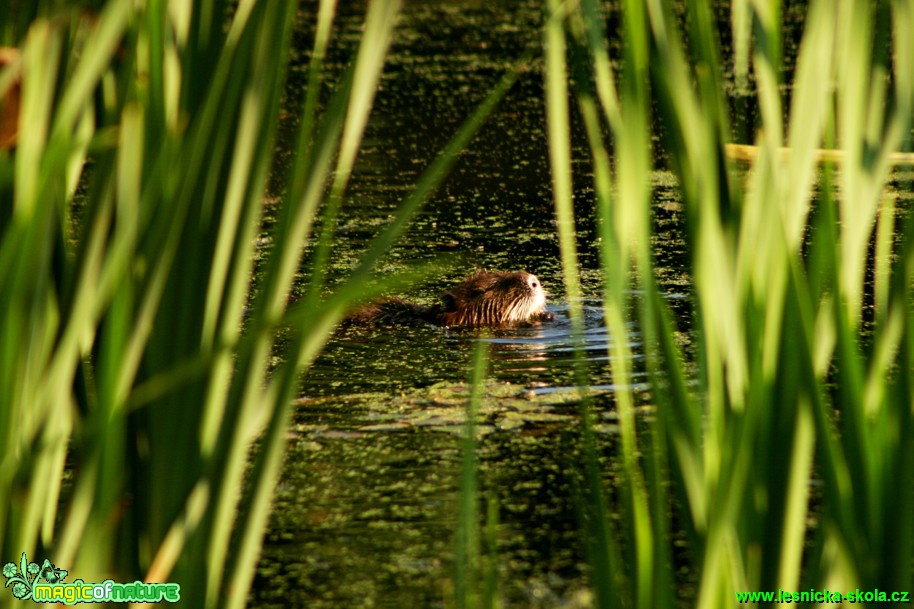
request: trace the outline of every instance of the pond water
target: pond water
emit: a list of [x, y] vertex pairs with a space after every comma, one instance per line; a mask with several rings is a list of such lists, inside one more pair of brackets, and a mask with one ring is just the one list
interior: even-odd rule
[[[587, 607], [586, 567], [574, 502], [581, 469], [579, 410], [573, 391], [573, 357], [553, 214], [539, 68], [535, 65], [517, 84], [381, 267], [391, 271], [442, 258], [449, 264], [441, 277], [399, 295], [425, 304], [474, 270], [525, 270], [537, 274], [546, 288], [555, 321], [491, 334], [420, 327], [339, 332], [303, 379], [284, 471], [256, 577], [251, 607], [447, 607], [453, 569], [461, 429], [471, 354], [478, 340], [488, 341], [490, 358], [478, 446], [481, 495], [496, 499], [499, 517], [496, 553], [504, 607]], [[454, 131], [527, 47], [540, 43], [541, 2], [461, 2], [411, 3], [404, 9], [343, 213], [334, 259], [336, 277], [342, 277]], [[640, 336], [634, 325], [624, 337], [609, 336], [602, 323], [596, 240], [586, 154], [579, 148], [575, 163], [580, 267], [585, 293], [587, 363], [607, 481], [611, 483], [616, 420], [606, 357], [610, 341], [627, 340], [638, 360]], [[676, 185], [670, 173], [658, 172], [654, 179], [658, 273], [670, 303], [685, 322], [688, 315], [687, 265]], [[362, 7], [343, 5], [327, 72], [338, 75], [353, 53], [363, 18]], [[303, 84], [304, 56], [314, 15], [303, 11], [296, 41], [300, 54], [290, 87], [290, 99]], [[641, 422], [650, 420], [651, 396], [637, 360], [635, 378]], [[289, 134], [295, 117], [286, 117]]]

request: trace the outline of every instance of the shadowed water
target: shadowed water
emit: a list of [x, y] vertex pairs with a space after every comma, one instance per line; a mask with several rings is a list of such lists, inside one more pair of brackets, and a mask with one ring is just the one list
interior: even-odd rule
[[[504, 607], [578, 607], [589, 603], [575, 501], [582, 462], [573, 344], [562, 283], [550, 188], [540, 66], [532, 65], [458, 162], [454, 172], [417, 218], [409, 232], [380, 265], [387, 272], [442, 258], [447, 266], [440, 277], [398, 295], [428, 305], [461, 278], [477, 270], [525, 270], [537, 275], [547, 290], [554, 321], [492, 332], [429, 327], [348, 329], [339, 333], [304, 377], [290, 435], [289, 452], [257, 574], [251, 607], [445, 607], [451, 595], [461, 430], [471, 354], [478, 340], [489, 343], [489, 372], [479, 423], [480, 490], [497, 502], [499, 518], [496, 552]], [[332, 275], [342, 278], [454, 131], [527, 47], [540, 44], [540, 2], [494, 4], [466, 1], [408, 5], [404, 10], [340, 222]], [[584, 295], [584, 359], [608, 482], [612, 482], [616, 427], [608, 352], [614, 340], [630, 346], [639, 422], [650, 421], [652, 408], [637, 326], [631, 325], [624, 337], [609, 336], [603, 321], [596, 231], [583, 132], [575, 132], [577, 235]], [[658, 275], [674, 310], [687, 320], [688, 291], [678, 197], [670, 173], [655, 175]], [[358, 7], [343, 6], [328, 71], [337, 75], [349, 60], [363, 17]], [[302, 53], [288, 93], [291, 101], [302, 84], [312, 14], [302, 13], [297, 45]], [[284, 119], [290, 135], [296, 119], [291, 114]]]
[[[642, 336], [635, 321], [619, 336], [608, 334], [603, 322], [598, 239], [585, 142], [578, 118], [573, 116], [574, 207], [584, 313], [583, 350], [577, 354], [569, 323], [551, 201], [541, 70], [536, 59], [457, 164], [449, 179], [418, 215], [407, 234], [379, 264], [382, 275], [437, 261], [442, 271], [430, 281], [404, 289], [398, 296], [427, 305], [465, 276], [481, 269], [534, 272], [549, 292], [549, 310], [556, 320], [492, 332], [423, 326], [341, 330], [305, 374], [289, 434], [289, 449], [250, 603], [254, 607], [453, 607], [457, 483], [471, 353], [482, 340], [488, 347], [489, 359], [477, 426], [481, 504], [497, 505], [494, 544], [482, 548], [497, 566], [501, 607], [592, 607], [578, 508], [582, 487], [580, 383], [589, 399], [601, 468], [612, 511], [617, 450], [616, 383], [610, 372], [612, 345], [625, 345], [631, 354], [631, 388], [639, 431], [652, 430], [655, 406], [643, 356]], [[540, 46], [541, 7], [538, 1], [484, 3], [466, 0], [406, 5], [336, 232], [330, 275], [331, 287], [348, 273], [449, 137], [527, 48]], [[688, 261], [678, 188], [662, 154], [663, 123], [656, 118], [655, 172], [652, 177], [654, 273], [678, 326], [676, 342], [691, 357]], [[331, 82], [345, 70], [359, 37], [364, 6], [345, 4], [326, 69]], [[725, 76], [724, 88], [733, 117], [733, 141], [754, 142], [757, 107], [752, 95]], [[782, 2], [783, 82], [790, 82], [806, 3]], [[296, 37], [298, 53], [285, 107], [294, 108], [301, 93], [313, 14], [303, 11]], [[671, 543], [681, 606], [691, 606], [695, 574], [687, 565], [698, 563], [683, 539]], [[610, 55], [618, 58], [619, 7], [609, 3]], [[729, 2], [713, 3], [726, 56]], [[292, 110], [283, 118], [282, 139], [293, 134], [296, 118]], [[261, 242], [270, 247], [269, 218]], [[732, 70], [732, 57], [723, 57], [724, 71]]]

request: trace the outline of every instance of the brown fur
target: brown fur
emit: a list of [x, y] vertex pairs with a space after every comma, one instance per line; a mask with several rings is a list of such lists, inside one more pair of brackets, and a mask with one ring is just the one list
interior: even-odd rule
[[412, 325], [420, 323], [434, 323], [433, 307], [425, 306], [409, 302], [397, 297], [389, 297], [367, 304], [346, 317], [345, 322], [350, 324], [383, 325]]
[[368, 304], [355, 312], [346, 319], [347, 323], [376, 325], [429, 323], [442, 326], [485, 327], [504, 327], [554, 318], [545, 308], [545, 292], [536, 276], [525, 272], [479, 272], [465, 279], [442, 296], [441, 303], [431, 306], [422, 306], [394, 297]]
[[[16, 79], [0, 100], [0, 149], [6, 149], [14, 146], [18, 136], [19, 126], [18, 121], [21, 93], [21, 79], [17, 75]], [[16, 48], [8, 47], [0, 47], [0, 72], [20, 60], [20, 53]]]
[[545, 293], [539, 281], [534, 275], [523, 272], [481, 272], [468, 277], [442, 297], [443, 307], [436, 324], [448, 326], [488, 327], [508, 326], [535, 320], [546, 314], [545, 305]]

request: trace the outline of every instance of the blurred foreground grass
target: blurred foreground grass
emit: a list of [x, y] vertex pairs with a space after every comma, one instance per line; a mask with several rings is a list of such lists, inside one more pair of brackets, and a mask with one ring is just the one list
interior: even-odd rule
[[[618, 74], [609, 60], [603, 8], [596, 0], [570, 4], [549, 0], [545, 34], [547, 103], [555, 200], [570, 301], [575, 300], [574, 212], [571, 199], [569, 99], [577, 104], [588, 134], [600, 220], [606, 320], [612, 334], [625, 335], [624, 312], [633, 300], [644, 335], [658, 418], [648, 433], [636, 433], [632, 393], [618, 391], [623, 481], [611, 506], [592, 466], [584, 518], [595, 592], [600, 607], [735, 606], [735, 591], [910, 591], [912, 584], [914, 456], [912, 373], [914, 257], [912, 215], [894, 202], [911, 200], [911, 179], [891, 183], [893, 152], [910, 148], [914, 89], [913, 3], [811, 0], [793, 82], [782, 83], [781, 3], [735, 0], [730, 5], [736, 81], [753, 83], [760, 116], [754, 136], [755, 161], [745, 176], [726, 155], [732, 136], [719, 36], [709, 2], [695, 0], [673, 3], [656, 0], [622, 0], [620, 30], [624, 57]], [[674, 322], [652, 272], [650, 175], [657, 158], [669, 159], [682, 189], [691, 266], [697, 358], [688, 364], [674, 338]], [[625, 340], [615, 340], [611, 361], [616, 387], [629, 387], [632, 356]], [[665, 126], [660, 152], [651, 148], [654, 120]]]
[[[629, 299], [635, 298], [657, 404], [657, 420], [648, 433], [636, 433], [632, 394], [619, 391], [622, 487], [610, 506], [592, 463], [584, 519], [597, 602], [606, 608], [677, 605], [683, 570], [693, 579], [695, 603], [703, 607], [732, 606], [736, 590], [910, 590], [912, 584], [914, 456], [912, 449], [912, 222], [887, 188], [892, 153], [910, 147], [914, 65], [912, 1], [812, 0], [789, 100], [782, 90], [778, 3], [736, 0], [731, 4], [737, 78], [753, 77], [760, 110], [756, 159], [746, 179], [737, 179], [726, 153], [731, 133], [717, 40], [707, 2], [683, 2], [684, 22], [661, 0], [622, 0], [623, 68], [614, 73], [600, 3], [548, 1], [545, 30], [546, 102], [558, 226], [572, 318], [578, 320], [569, 102], [577, 105], [589, 139], [600, 218], [606, 325], [624, 336]], [[253, 249], [270, 162], [296, 3], [279, 1], [111, 2], [96, 11], [17, 3], [0, 9], [0, 34], [22, 52], [0, 75], [0, 95], [22, 81], [18, 145], [0, 154], [0, 494], [0, 559], [47, 557], [87, 581], [136, 578], [179, 581], [186, 606], [235, 607], [244, 605], [279, 468], [290, 404], [299, 372], [313, 360], [351, 300], [365, 296], [375, 261], [391, 245], [512, 80], [510, 73], [458, 133], [343, 285], [327, 296], [326, 267], [336, 222], [392, 33], [397, 2], [369, 2], [358, 55], [330, 99], [317, 99], [335, 5], [320, 3], [297, 144], [264, 274], [251, 286]], [[652, 274], [651, 217], [652, 121], [662, 120], [667, 137], [661, 143], [682, 187], [694, 287], [696, 361], [689, 367], [673, 338], [673, 321]], [[305, 242], [317, 242], [301, 304], [286, 302]], [[630, 386], [628, 341], [617, 340], [611, 360], [617, 387]], [[266, 375], [278, 326], [290, 327], [285, 363]], [[468, 563], [480, 552], [470, 527], [478, 512], [465, 500], [463, 530]], [[840, 166], [819, 165], [820, 147], [844, 151]], [[489, 579], [481, 598], [458, 582], [461, 599], [493, 598]], [[682, 534], [688, 550], [674, 557], [673, 531]], [[465, 470], [464, 493], [474, 493], [473, 471]], [[77, 222], [71, 217], [78, 188], [82, 202]], [[485, 578], [468, 567], [470, 584]]]
[[[239, 607], [245, 605], [280, 466], [290, 408], [301, 372], [315, 358], [349, 304], [385, 287], [373, 280], [375, 263], [396, 239], [518, 74], [510, 71], [430, 166], [347, 279], [330, 291], [325, 280], [336, 221], [373, 101], [399, 5], [396, 0], [369, 2], [357, 54], [339, 84], [323, 99], [322, 67], [337, 8], [333, 0], [318, 4], [304, 99], [287, 101], [299, 114], [299, 133], [262, 274], [252, 281], [252, 266], [298, 3], [281, 0], [199, 0], [188, 2], [110, 0], [91, 9], [58, 3], [14, 3], [0, 8], [0, 33], [20, 50], [0, 75], [0, 96], [22, 83], [16, 148], [0, 152], [0, 462], [0, 561], [50, 559], [85, 581], [179, 581], [184, 607]], [[307, 261], [305, 296], [296, 304], [287, 301], [306, 243], [317, 243]], [[283, 362], [269, 370], [278, 328], [283, 326]], [[421, 276], [420, 269], [385, 279], [387, 287]]]

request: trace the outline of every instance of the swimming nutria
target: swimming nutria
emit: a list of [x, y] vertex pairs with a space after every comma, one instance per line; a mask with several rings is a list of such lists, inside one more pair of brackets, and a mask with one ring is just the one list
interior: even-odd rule
[[441, 303], [430, 306], [417, 305], [396, 297], [386, 298], [367, 305], [356, 311], [345, 320], [350, 323], [375, 324], [406, 324], [425, 322], [441, 326], [485, 327], [504, 327], [532, 321], [554, 319], [553, 315], [545, 310], [546, 294], [537, 277], [527, 272], [479, 272], [465, 279], [441, 296]]

